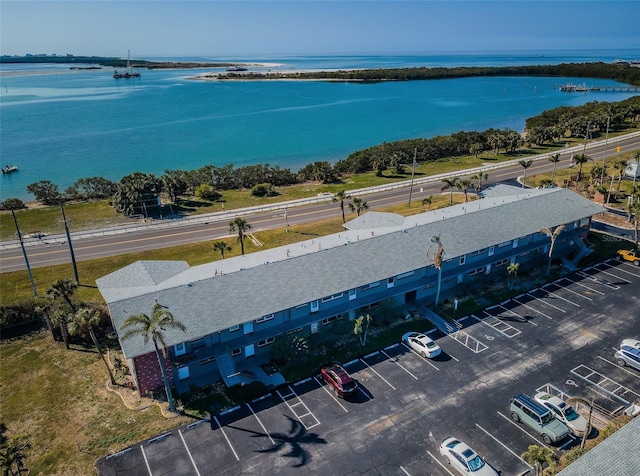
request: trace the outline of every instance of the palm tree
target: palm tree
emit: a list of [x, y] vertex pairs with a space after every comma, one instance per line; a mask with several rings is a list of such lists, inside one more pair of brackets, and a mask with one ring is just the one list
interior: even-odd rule
[[526, 184], [526, 173], [528, 168], [533, 164], [533, 160], [523, 160], [518, 163], [523, 167], [524, 171], [522, 186], [523, 188]]
[[[436, 307], [438, 306], [440, 293], [442, 272], [443, 257], [445, 253], [439, 236], [434, 236], [431, 238], [431, 242], [436, 244], [436, 251], [434, 252], [433, 259], [434, 266], [438, 271], [438, 281], [436, 293], [435, 303]], [[429, 257], [431, 245], [427, 251], [427, 257]]]
[[213, 242], [213, 251], [216, 252], [220, 252], [222, 259], [226, 258], [225, 257], [225, 252], [230, 252], [233, 248], [225, 242], [223, 241]]
[[512, 290], [514, 286], [517, 278], [517, 275], [520, 265], [519, 263], [511, 263], [507, 268], [507, 272], [510, 277], [511, 277], [508, 281], [508, 289]]
[[72, 300], [73, 295], [77, 289], [78, 285], [69, 278], [65, 278], [63, 279], [59, 279], [50, 285], [46, 292], [46, 297], [53, 300], [58, 300], [62, 299], [69, 307], [71, 311], [75, 313], [77, 309]]
[[488, 179], [488, 173], [478, 172], [478, 173], [472, 176], [471, 179], [475, 181], [477, 181], [477, 183], [475, 187], [477, 193], [481, 192], [483, 183], [487, 181]]
[[617, 188], [617, 193], [619, 193], [623, 176], [623, 172], [625, 171], [627, 162], [626, 160], [621, 160], [614, 162], [613, 167], [618, 173], [617, 185], [616, 190]]
[[433, 201], [433, 195], [430, 195], [430, 196], [423, 198], [421, 203], [423, 208], [426, 205], [428, 205], [428, 211], [430, 211]]
[[461, 180], [457, 177], [452, 177], [454, 178], [447, 178], [442, 180], [443, 185], [441, 187], [441, 192], [448, 190], [450, 191], [450, 202], [449, 206], [453, 204], [452, 193], [453, 195], [453, 189], [457, 187], [458, 181]]
[[366, 345], [367, 338], [369, 325], [372, 319], [370, 315], [366, 314], [355, 319], [354, 324], [354, 334], [358, 335], [360, 343], [362, 346]]
[[339, 190], [341, 191], [336, 192], [333, 197], [332, 200], [334, 203], [339, 201], [340, 203], [341, 212], [342, 214], [343, 224], [346, 223], [345, 214], [344, 201], [350, 199], [351, 197], [343, 190]]
[[477, 159], [479, 154], [484, 150], [484, 146], [482, 143], [476, 142], [477, 143], [472, 143], [469, 148], [469, 153], [473, 155]]
[[19, 474], [20, 476], [25, 469], [25, 465], [26, 455], [25, 450], [30, 449], [30, 443], [21, 439], [22, 438], [11, 438], [8, 442], [3, 442], [0, 448], [0, 467], [4, 476]]
[[156, 301], [152, 307], [151, 317], [143, 313], [127, 317], [121, 327], [121, 330], [128, 329], [121, 338], [123, 341], [134, 336], [141, 336], [143, 340], [143, 344], [146, 346], [151, 338], [154, 345], [156, 354], [160, 367], [170, 410], [170, 411], [175, 412], [175, 406], [165, 368], [163, 359], [160, 354], [160, 350], [166, 358], [167, 354], [164, 331], [167, 329], [178, 329], [184, 332], [186, 328], [184, 324], [176, 320], [171, 313]]
[[42, 315], [46, 325], [50, 332], [53, 340], [56, 341], [56, 336], [55, 336], [53, 323], [50, 314], [51, 310], [49, 304], [41, 304], [43, 305], [38, 305], [33, 308], [35, 312]]
[[574, 163], [579, 165], [577, 177], [576, 182], [579, 182], [581, 178], [582, 168], [584, 164], [588, 162], [588, 160], [590, 160], [589, 156], [583, 153], [584, 154], [575, 154], [572, 159]]
[[560, 160], [560, 153], [556, 153], [549, 156], [547, 160], [553, 163], [553, 167], [551, 179], [553, 182], [555, 174], [556, 168], [556, 167]]
[[463, 191], [464, 197], [464, 201], [467, 202], [468, 200], [468, 189], [472, 187], [473, 186], [473, 182], [469, 179], [462, 179], [457, 182], [456, 186], [458, 189]]
[[521, 454], [522, 458], [529, 463], [534, 465], [536, 476], [542, 476], [544, 471], [544, 463], [550, 464], [556, 461], [557, 458], [553, 450], [546, 447], [540, 447], [536, 445], [530, 445], [527, 451]]
[[237, 239], [240, 243], [241, 247], [241, 254], [244, 255], [244, 238], [251, 227], [245, 220], [240, 217], [236, 217], [233, 221], [229, 223], [229, 229], [230, 233], [237, 233]]
[[367, 210], [368, 206], [367, 202], [355, 196], [349, 204], [349, 207], [352, 212], [356, 212], [358, 217], [359, 215], [360, 217], [361, 212]]
[[550, 238], [551, 242], [548, 255], [548, 263], [546, 272], [546, 276], [550, 274], [551, 263], [553, 250], [557, 237], [563, 232], [565, 228], [564, 224], [556, 227], [553, 231], [551, 229], [543, 227], [539, 230]]
[[637, 249], [639, 245], [639, 233], [640, 211], [640, 201], [636, 201], [629, 204], [628, 207], [628, 211], [630, 220], [634, 226], [634, 240]]
[[69, 338], [68, 323], [70, 319], [69, 316], [73, 314], [68, 311], [58, 308], [51, 315], [51, 320], [53, 325], [57, 325], [60, 329], [61, 335], [67, 351], [70, 347]]
[[97, 310], [92, 310], [88, 308], [81, 308], [72, 316], [68, 324], [68, 330], [71, 335], [89, 335], [92, 340], [106, 367], [109, 374], [111, 383], [115, 386], [116, 382], [110, 366], [100, 347], [95, 333], [94, 328], [99, 326], [102, 319], [101, 313]]
[[633, 179], [632, 187], [635, 188], [636, 182], [637, 177], [640, 172], [640, 151], [636, 151], [635, 156], [634, 154], [634, 159], [636, 162], [636, 170]]

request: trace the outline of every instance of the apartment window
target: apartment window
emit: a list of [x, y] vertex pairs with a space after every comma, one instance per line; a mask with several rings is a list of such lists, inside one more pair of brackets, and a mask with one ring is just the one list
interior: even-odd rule
[[349, 291], [349, 300], [355, 300], [357, 296], [357, 292], [356, 289], [352, 289], [350, 290]]
[[258, 341], [258, 347], [263, 347], [271, 344], [275, 342], [275, 337], [271, 337], [261, 340]]
[[477, 256], [483, 254], [487, 252], [487, 248], [482, 248], [484, 249], [477, 250], [472, 252], [471, 255], [472, 256]]
[[513, 240], [513, 248], [517, 248], [519, 240], [519, 238], [518, 240], [517, 238]]
[[342, 314], [338, 314], [340, 315], [333, 316], [322, 320], [321, 323], [324, 325], [326, 325], [334, 322], [343, 318], [343, 316]]
[[415, 275], [415, 271], [411, 271], [409, 272], [403, 273], [399, 275], [396, 277], [398, 280], [402, 279]]
[[465, 264], [466, 260], [466, 255], [462, 255], [459, 260], [459, 265], [462, 266]]
[[509, 263], [511, 261], [507, 258], [505, 259], [503, 259], [495, 263], [495, 265], [496, 267], [505, 265]]
[[484, 267], [482, 267], [471, 271], [471, 272], [467, 273], [470, 275], [468, 276], [473, 276], [478, 274], [482, 274], [484, 271], [485, 270]]
[[232, 357], [238, 356], [242, 354], [242, 349], [240, 348], [235, 348], [237, 349], [232, 349], [231, 353]]
[[317, 300], [310, 302], [310, 312], [318, 312], [319, 310], [319, 301]]
[[488, 256], [493, 256], [495, 251], [495, 246], [490, 246], [488, 250]]
[[188, 378], [189, 378], [190, 373], [189, 372], [189, 367], [187, 366], [182, 366], [184, 367], [179, 367], [177, 370], [179, 380], [184, 380]]
[[296, 306], [295, 305], [295, 309], [305, 308], [307, 305], [307, 303], [302, 303], [304, 304], [300, 304]]
[[300, 328], [293, 329], [286, 332], [287, 335], [289, 335], [297, 333], [303, 330], [303, 328], [302, 327], [298, 327]]
[[378, 287], [380, 284], [379, 280], [378, 282], [374, 282], [367, 285], [362, 286], [359, 288], [363, 291], [365, 291], [372, 288]]
[[174, 352], [175, 356], [177, 356], [184, 355], [186, 352], [185, 344], [183, 343], [179, 343], [181, 344], [176, 344], [174, 347]]
[[239, 330], [240, 328], [240, 326], [238, 325], [234, 326], [233, 326], [228, 329], [229, 332], [234, 332]]
[[510, 241], [503, 242], [499, 244], [498, 243], [498, 248], [501, 248], [509, 246], [512, 244], [512, 240], [508, 240]]
[[259, 318], [255, 320], [256, 325], [257, 324], [261, 323], [274, 319], [275, 315], [272, 313], [273, 314], [266, 315]]
[[391, 277], [387, 279], [387, 288], [390, 288], [394, 287], [395, 282], [394, 277]]
[[191, 349], [192, 351], [196, 351], [202, 349], [206, 346], [204, 339], [198, 339], [191, 342]]
[[338, 294], [333, 294], [333, 295], [322, 298], [322, 301], [323, 303], [332, 301], [333, 300], [341, 298], [343, 295], [343, 293], [336, 293]]

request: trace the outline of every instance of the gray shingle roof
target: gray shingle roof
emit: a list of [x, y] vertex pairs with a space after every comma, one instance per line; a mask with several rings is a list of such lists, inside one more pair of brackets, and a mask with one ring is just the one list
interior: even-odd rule
[[640, 475], [640, 416], [630, 422], [559, 473], [558, 476], [583, 476], [587, 475], [608, 476], [635, 476]]
[[[384, 224], [376, 217], [377, 228], [361, 228], [286, 246], [189, 268], [184, 262], [138, 262], [97, 280], [98, 286], [108, 304], [116, 329], [130, 315], [150, 312], [154, 299], [169, 309], [187, 328], [186, 334], [176, 331], [167, 331], [167, 345], [191, 340], [253, 320], [265, 315], [416, 269], [433, 263], [426, 255], [433, 236], [439, 236], [448, 259], [539, 231], [540, 227], [552, 227], [603, 212], [602, 207], [566, 189], [523, 191], [520, 195], [480, 200], [408, 217], [400, 222], [395, 218]], [[124, 354], [130, 358], [152, 351], [151, 344], [145, 347], [139, 338], [122, 342]]]

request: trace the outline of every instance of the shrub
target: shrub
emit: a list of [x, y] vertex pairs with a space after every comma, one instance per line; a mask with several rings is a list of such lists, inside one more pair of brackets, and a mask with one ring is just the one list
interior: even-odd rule
[[227, 389], [227, 395], [230, 400], [237, 404], [247, 402], [259, 397], [267, 393], [267, 387], [261, 382], [256, 381], [245, 385], [236, 385]]
[[203, 183], [198, 186], [194, 192], [196, 197], [206, 200], [215, 200], [219, 198], [220, 194], [214, 190], [214, 189], [211, 185]]
[[251, 194], [256, 197], [272, 197], [277, 195], [275, 188], [272, 184], [268, 183], [256, 184], [252, 189]]

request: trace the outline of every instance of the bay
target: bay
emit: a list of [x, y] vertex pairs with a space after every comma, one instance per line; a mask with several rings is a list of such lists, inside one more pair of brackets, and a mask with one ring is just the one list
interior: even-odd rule
[[[298, 169], [315, 160], [338, 161], [354, 151], [388, 141], [447, 134], [461, 130], [484, 130], [491, 127], [523, 130], [525, 118], [562, 105], [579, 105], [591, 101], [617, 101], [630, 97], [634, 93], [616, 92], [563, 93], [556, 88], [561, 83], [571, 82], [592, 85], [619, 85], [616, 81], [573, 78], [473, 78], [368, 84], [310, 81], [197, 81], [188, 78], [217, 69], [187, 70], [142, 70], [140, 79], [114, 80], [111, 69], [71, 71], [58, 65], [2, 65], [0, 111], [0, 164], [18, 165], [20, 171], [1, 177], [0, 200], [10, 197], [32, 200], [25, 187], [39, 180], [51, 180], [63, 190], [79, 178], [101, 176], [115, 181], [135, 171], [160, 174], [169, 169], [194, 169], [207, 164], [239, 166], [262, 163]], [[640, 58], [640, 50], [620, 51], [589, 51], [544, 53], [524, 52], [362, 56], [154, 58], [150, 60], [219, 61], [255, 64], [250, 70], [307, 70], [429, 66], [494, 66], [630, 59]]]

